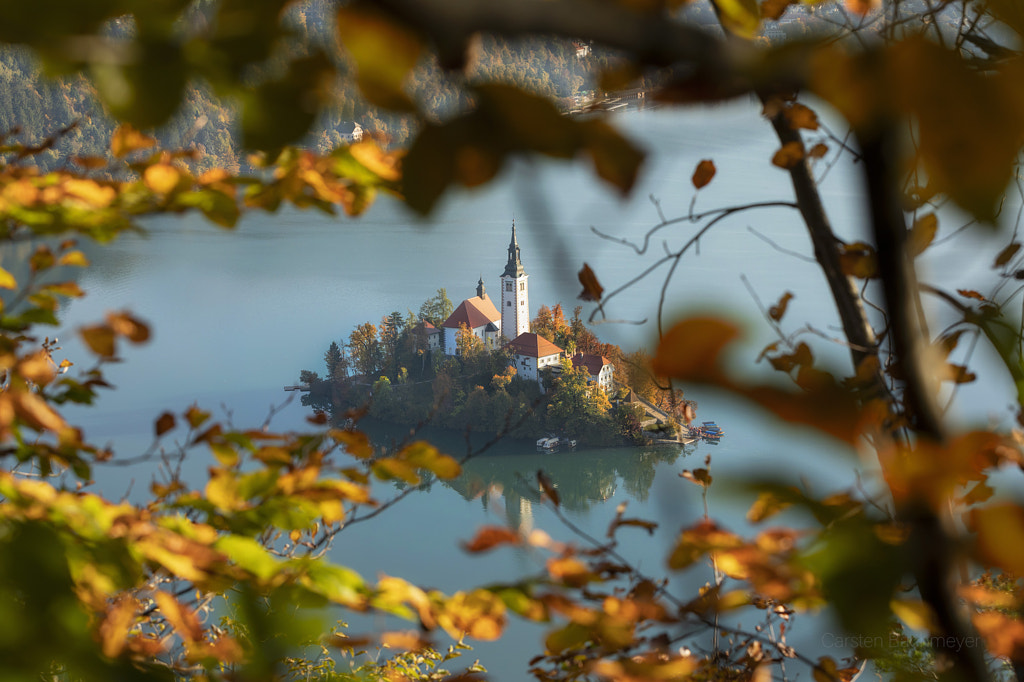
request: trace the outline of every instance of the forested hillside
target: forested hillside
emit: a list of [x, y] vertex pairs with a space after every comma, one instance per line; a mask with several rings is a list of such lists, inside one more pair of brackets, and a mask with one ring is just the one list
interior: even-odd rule
[[[92, 84], [80, 76], [55, 80], [44, 78], [37, 60], [20, 47], [6, 47], [0, 50], [0, 131], [8, 142], [52, 146], [33, 160], [48, 171], [74, 157], [104, 157], [115, 122], [96, 97], [96, 88], [116, 89], [118, 84], [104, 81], [101, 73], [94, 76]], [[593, 75], [610, 57], [594, 53], [580, 59], [571, 41], [535, 38], [513, 41], [487, 36], [480, 39], [468, 77], [468, 81], [501, 81], [556, 99], [568, 108], [574, 96], [593, 87]], [[238, 108], [230, 99], [221, 99], [206, 84], [191, 82], [176, 117], [156, 131], [151, 131], [165, 148], [195, 150], [194, 169], [199, 171], [218, 166], [235, 172], [248, 165], [245, 151], [239, 147]], [[364, 100], [352, 80], [338, 76], [327, 95], [330, 105], [322, 111], [304, 146], [322, 153], [346, 141], [356, 123], [391, 147], [407, 143], [415, 129], [411, 118], [378, 108]], [[269, 59], [265, 69], [271, 74], [288, 59], [335, 41], [336, 23], [333, 0], [310, 0], [290, 9], [289, 23], [295, 35]], [[410, 98], [439, 120], [465, 109], [470, 105], [464, 84], [445, 74], [432, 57], [421, 61], [407, 87]], [[212, 3], [203, 1], [195, 6], [184, 30], [196, 32], [206, 30]], [[115, 43], [122, 34], [134, 31], [130, 23], [120, 21], [108, 27], [109, 40]], [[325, 50], [341, 61], [346, 56], [333, 49]], [[351, 72], [351, 66], [343, 63], [338, 65], [343, 73]]]

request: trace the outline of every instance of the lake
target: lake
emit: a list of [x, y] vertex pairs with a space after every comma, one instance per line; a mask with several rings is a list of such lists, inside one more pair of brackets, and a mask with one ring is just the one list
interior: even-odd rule
[[[124, 350], [125, 363], [108, 367], [107, 378], [118, 388], [103, 395], [96, 408], [69, 411], [93, 443], [112, 443], [119, 458], [140, 454], [150, 445], [155, 418], [165, 409], [180, 412], [195, 402], [240, 426], [253, 426], [288, 398], [282, 387], [296, 382], [301, 369], [324, 372], [323, 354], [331, 341], [346, 338], [356, 324], [415, 309], [442, 286], [455, 303], [473, 295], [478, 277], [496, 293], [514, 216], [529, 284], [531, 309], [560, 302], [571, 312], [580, 289], [575, 274], [586, 261], [609, 292], [631, 279], [664, 253], [663, 243], [676, 249], [698, 229], [686, 223], [659, 232], [645, 256], [594, 233], [592, 227], [616, 238], [639, 240], [659, 219], [653, 196], [668, 217], [686, 214], [693, 194], [690, 176], [699, 160], [713, 158], [719, 174], [697, 197], [696, 211], [751, 201], [790, 200], [787, 175], [768, 163], [777, 145], [754, 105], [744, 102], [684, 114], [659, 109], [627, 113], [615, 123], [650, 152], [639, 186], [626, 201], [601, 187], [585, 164], [517, 161], [494, 183], [478, 191], [453, 192], [426, 223], [386, 197], [358, 220], [286, 209], [275, 215], [249, 215], [233, 232], [217, 229], [192, 216], [147, 222], [148, 237], [129, 235], [106, 247], [87, 246], [93, 265], [79, 280], [88, 295], [64, 308], [63, 352], [81, 367], [90, 362], [72, 331], [112, 310], [128, 308], [153, 326], [152, 342]], [[570, 535], [536, 497], [535, 471], [548, 470], [565, 496], [569, 516], [583, 528], [601, 535], [620, 502], [629, 502], [630, 514], [659, 522], [656, 535], [623, 532], [623, 548], [651, 573], [661, 573], [672, 536], [703, 513], [699, 488], [677, 476], [712, 455], [712, 515], [740, 531], [752, 495], [718, 485], [718, 481], [768, 474], [803, 480], [818, 491], [853, 484], [855, 470], [871, 470], [870, 462], [832, 441], [773, 420], [760, 411], [712, 391], [687, 388], [687, 397], [698, 401], [698, 419], [716, 420], [727, 433], [721, 444], [668, 448], [627, 448], [538, 455], [530, 443], [508, 441], [467, 464], [464, 477], [413, 495], [371, 523], [353, 525], [340, 535], [332, 556], [370, 578], [384, 572], [445, 590], [519, 577], [543, 567], [530, 551], [504, 550], [469, 559], [458, 547], [483, 523], [528, 524], [565, 539]], [[739, 214], [716, 227], [682, 263], [665, 292], [669, 317], [686, 310], [709, 310], [736, 317], [749, 327], [749, 339], [734, 355], [743, 371], [763, 372], [751, 362], [772, 336], [741, 274], [767, 306], [788, 290], [795, 294], [785, 324], [790, 332], [809, 322], [830, 337], [838, 334], [823, 278], [815, 265], [790, 253], [810, 255], [811, 248], [798, 215], [790, 209], [774, 208]], [[609, 302], [608, 321], [595, 327], [600, 338], [629, 347], [656, 345], [656, 309], [664, 274], [663, 269]], [[500, 643], [474, 645], [474, 652], [499, 680], [526, 680], [526, 660], [541, 650], [539, 628], [518, 622]], [[848, 164], [832, 169], [822, 190], [837, 230], [850, 240], [860, 237], [865, 219], [858, 207], [859, 180]], [[1008, 387], [981, 382], [961, 390], [957, 405], [963, 421], [1007, 421]], [[991, 257], [952, 247], [930, 257], [930, 267], [976, 288]], [[151, 471], [108, 467], [98, 470], [98, 486], [109, 495], [144, 496]], [[309, 413], [297, 400], [275, 412], [273, 429], [301, 429]], [[848, 361], [843, 347], [819, 340], [815, 352], [843, 368]], [[430, 435], [455, 455], [467, 447], [458, 435], [443, 432]], [[206, 462], [188, 462], [187, 476], [201, 482]], [[398, 491], [378, 483], [375, 493], [384, 500]], [[380, 430], [381, 438], [398, 437], [401, 430]]]

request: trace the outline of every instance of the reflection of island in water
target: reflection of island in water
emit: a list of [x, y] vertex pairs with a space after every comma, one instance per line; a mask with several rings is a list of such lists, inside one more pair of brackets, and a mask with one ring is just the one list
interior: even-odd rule
[[648, 447], [616, 448], [553, 454], [534, 453], [483, 455], [465, 462], [461, 476], [444, 484], [468, 500], [479, 499], [486, 510], [498, 496], [503, 500], [505, 516], [509, 526], [528, 531], [532, 524], [532, 505], [540, 502], [541, 494], [536, 475], [537, 470], [543, 470], [557, 487], [562, 507], [573, 512], [586, 512], [593, 506], [609, 499], [621, 484], [630, 498], [639, 501], [646, 500], [655, 478], [656, 468], [659, 463], [670, 464], [689, 452], [678, 446], [653, 446]]
[[[562, 508], [575, 512], [585, 512], [614, 495], [620, 486], [629, 498], [641, 502], [647, 500], [659, 464], [670, 464], [695, 451], [696, 446], [678, 444], [586, 449], [566, 452], [538, 453], [532, 441], [503, 439], [464, 463], [462, 475], [451, 481], [432, 480], [424, 485], [426, 490], [439, 483], [453, 490], [467, 500], [480, 500], [484, 508], [503, 500], [507, 520], [511, 527], [529, 529], [533, 504], [540, 502], [541, 494], [535, 474], [542, 469], [558, 489]], [[384, 451], [399, 447], [410, 439], [426, 440], [444, 452], [460, 460], [469, 452], [478, 451], [486, 440], [479, 434], [470, 434], [470, 440], [450, 430], [426, 427], [413, 434], [410, 429], [366, 417], [358, 426]], [[394, 484], [403, 489], [406, 485], [399, 481]]]

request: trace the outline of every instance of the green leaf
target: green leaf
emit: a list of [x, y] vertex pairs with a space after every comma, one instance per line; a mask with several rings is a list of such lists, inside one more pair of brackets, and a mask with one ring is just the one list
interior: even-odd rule
[[273, 577], [287, 565], [273, 557], [261, 544], [252, 538], [235, 535], [223, 535], [213, 544], [214, 548], [223, 553], [235, 564], [262, 580], [266, 580]]

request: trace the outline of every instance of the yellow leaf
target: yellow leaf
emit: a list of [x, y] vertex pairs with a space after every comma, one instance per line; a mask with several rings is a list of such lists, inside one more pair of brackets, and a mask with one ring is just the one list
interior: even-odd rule
[[57, 265], [62, 266], [87, 267], [91, 264], [84, 253], [78, 250], [72, 250], [61, 255], [57, 262]]
[[0, 267], [0, 288], [5, 289], [12, 290], [16, 288], [17, 284], [16, 280], [12, 274], [4, 268]]
[[894, 614], [898, 616], [911, 629], [934, 632], [936, 628], [935, 614], [927, 603], [919, 600], [893, 600], [889, 603]]
[[761, 23], [760, 9], [756, 0], [713, 0], [713, 4], [718, 8], [721, 22], [728, 31], [745, 38], [751, 39], [756, 36]]
[[64, 181], [63, 186], [65, 193], [83, 201], [93, 208], [106, 208], [117, 198], [117, 192], [113, 187], [101, 185], [94, 180], [70, 178]]
[[144, 181], [147, 187], [152, 191], [157, 194], [165, 195], [173, 191], [178, 185], [182, 178], [182, 174], [177, 168], [170, 164], [166, 163], [157, 163], [146, 168], [144, 172]]

